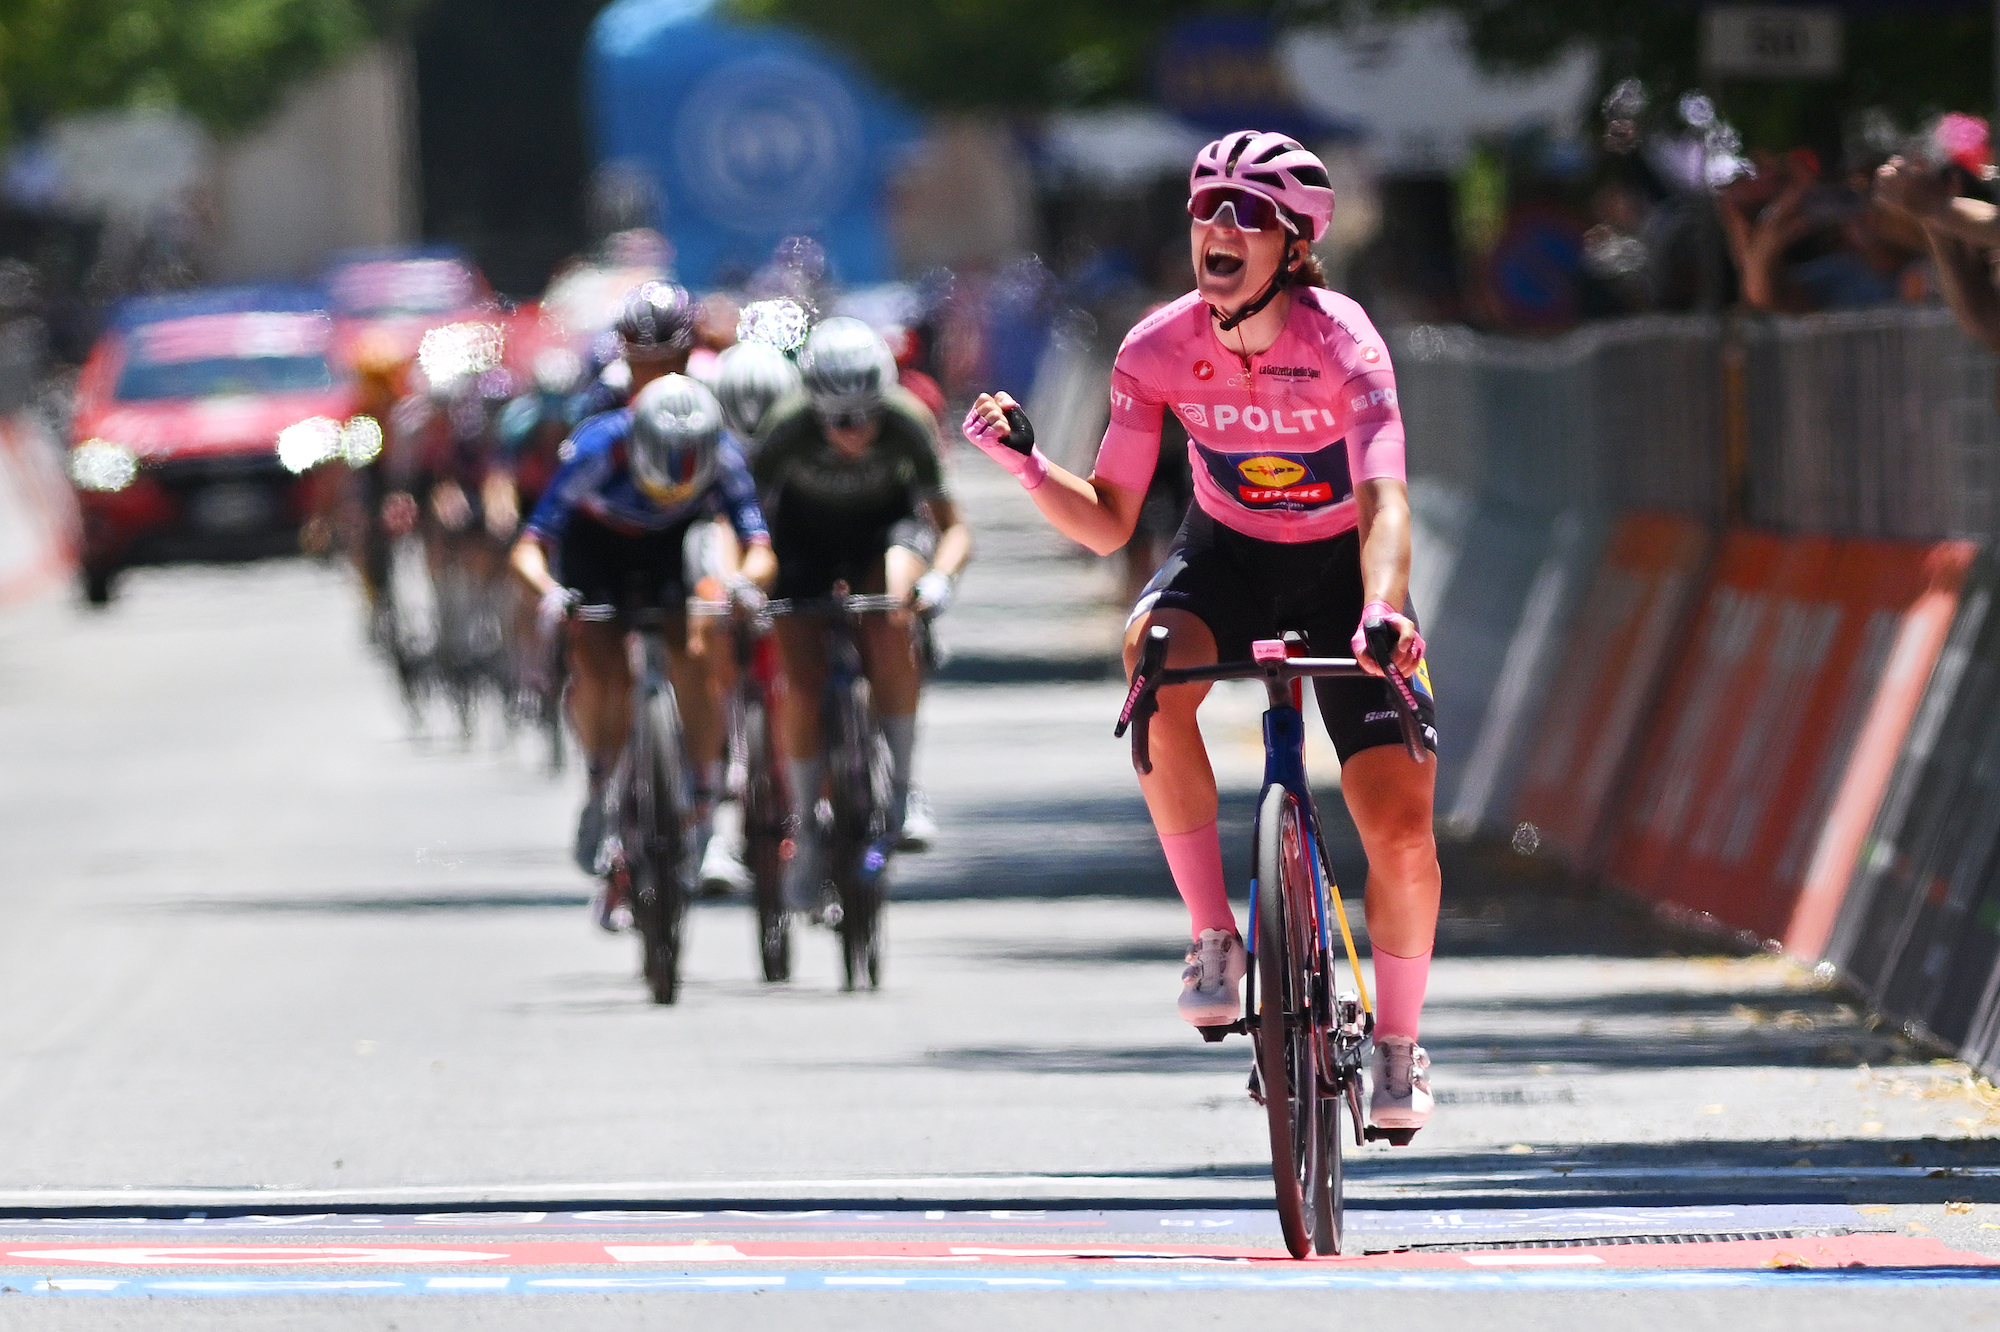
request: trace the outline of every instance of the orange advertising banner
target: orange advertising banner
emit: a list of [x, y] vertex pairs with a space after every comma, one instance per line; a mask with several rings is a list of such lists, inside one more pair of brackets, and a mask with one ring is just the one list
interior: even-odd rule
[[1617, 526], [1571, 631], [1562, 677], [1551, 685], [1516, 805], [1515, 817], [1536, 827], [1542, 845], [1585, 874], [1595, 870], [1604, 825], [1622, 786], [1631, 755], [1694, 598], [1713, 545], [1711, 533], [1696, 521], [1640, 512], [1624, 517]]
[[[1758, 936], [1817, 954], [1942, 640], [1972, 548], [1963, 542], [1931, 545], [1736, 531], [1727, 536], [1667, 689], [1650, 724], [1606, 863], [1606, 877], [1623, 888]], [[1810, 876], [1826, 886], [1810, 898], [1819, 935], [1793, 927]], [[1851, 838], [1827, 838], [1834, 817], [1845, 827], [1860, 825]], [[1879, 775], [1859, 780], [1850, 760]]]

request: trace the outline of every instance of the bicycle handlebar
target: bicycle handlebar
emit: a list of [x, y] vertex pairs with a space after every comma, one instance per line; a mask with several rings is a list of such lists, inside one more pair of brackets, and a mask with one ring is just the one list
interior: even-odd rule
[[910, 602], [904, 598], [886, 594], [850, 594], [843, 596], [832, 595], [813, 598], [773, 599], [767, 602], [767, 610], [772, 616], [825, 614], [843, 612], [850, 614], [880, 613], [911, 609]]
[[[1237, 679], [1264, 679], [1273, 690], [1302, 677], [1361, 677], [1368, 674], [1354, 658], [1287, 657], [1179, 668], [1165, 667], [1169, 635], [1165, 626], [1154, 626], [1148, 633], [1113, 735], [1121, 738], [1131, 729], [1134, 768], [1143, 775], [1152, 772], [1149, 744], [1150, 718], [1157, 709], [1156, 695], [1160, 688], [1178, 684]], [[1370, 653], [1387, 676], [1391, 701], [1397, 715], [1406, 751], [1420, 764], [1428, 760], [1413, 693], [1406, 679], [1392, 665], [1395, 629], [1384, 624], [1368, 630]], [[1385, 647], [1377, 632], [1387, 633]]]

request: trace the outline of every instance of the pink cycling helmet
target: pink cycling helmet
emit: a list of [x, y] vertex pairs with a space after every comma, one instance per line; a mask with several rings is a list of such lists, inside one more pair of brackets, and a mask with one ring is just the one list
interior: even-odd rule
[[1266, 197], [1309, 230], [1308, 239], [1315, 242], [1324, 236], [1335, 207], [1335, 193], [1322, 160], [1295, 140], [1279, 133], [1244, 130], [1233, 132], [1205, 146], [1195, 158], [1190, 177], [1190, 197], [1205, 188], [1226, 185]]

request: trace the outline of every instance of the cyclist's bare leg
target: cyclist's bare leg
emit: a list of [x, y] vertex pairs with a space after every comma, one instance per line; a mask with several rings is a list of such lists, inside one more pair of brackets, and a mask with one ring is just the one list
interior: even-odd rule
[[[1141, 788], [1176, 884], [1190, 911], [1191, 934], [1198, 939], [1205, 928], [1238, 933], [1228, 898], [1219, 845], [1217, 788], [1213, 771], [1196, 715], [1211, 686], [1191, 683], [1162, 689], [1157, 694], [1159, 709], [1150, 724], [1150, 749], [1154, 771], [1139, 777]], [[1124, 654], [1128, 674], [1136, 663], [1145, 634], [1157, 623], [1170, 631], [1169, 667], [1207, 665], [1217, 661], [1216, 644], [1206, 624], [1188, 611], [1161, 610], [1139, 618], [1126, 632]]]
[[721, 762], [725, 740], [721, 700], [710, 660], [716, 653], [697, 655], [687, 645], [680, 630], [670, 626], [661, 633], [667, 655], [669, 676], [673, 685], [686, 740], [688, 757], [700, 785], [712, 788], [713, 769]]
[[1417, 1037], [1439, 907], [1441, 878], [1432, 826], [1435, 763], [1415, 764], [1399, 746], [1376, 746], [1352, 755], [1343, 766], [1343, 791], [1369, 861], [1365, 908], [1376, 980], [1377, 1033]]
[[[889, 822], [893, 831], [902, 829], [907, 814], [916, 734], [916, 716], [922, 684], [922, 669], [917, 650], [915, 614], [901, 609], [886, 616], [865, 617], [861, 624], [861, 647], [876, 717], [891, 754], [891, 784]], [[885, 551], [883, 580], [888, 594], [906, 602], [929, 564], [913, 551], [893, 544]]]
[[571, 720], [579, 743], [585, 753], [593, 787], [600, 785], [617, 761], [630, 723], [632, 685], [623, 629], [613, 623], [573, 621], [569, 624], [571, 667], [568, 701]]

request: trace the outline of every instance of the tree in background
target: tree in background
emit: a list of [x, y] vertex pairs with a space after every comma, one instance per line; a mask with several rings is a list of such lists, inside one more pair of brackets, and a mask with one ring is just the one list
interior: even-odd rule
[[931, 0], [726, 0], [727, 11], [740, 19], [793, 26], [810, 31], [848, 53], [890, 87], [920, 106], [945, 109], [991, 108], [1029, 110], [1145, 95], [1158, 38], [1182, 18], [1199, 11], [1272, 16], [1281, 5], [1275, 0]]
[[422, 0], [0, 0], [0, 133], [10, 126], [33, 125], [61, 113], [133, 106], [177, 107], [221, 132], [245, 129], [271, 108], [288, 84], [325, 66], [357, 46], [404, 24]]
[[1884, 113], [1910, 130], [1946, 111], [1988, 111], [1994, 106], [1993, 7], [1989, 0], [1851, 0], [1837, 7], [1845, 10], [1844, 70], [1827, 80], [1711, 80], [1700, 69], [1701, 5], [1601, 0], [1299, 0], [1287, 10], [1294, 19], [1332, 18], [1339, 21], [1427, 12], [1453, 12], [1465, 21], [1473, 50], [1485, 67], [1506, 73], [1543, 68], [1574, 42], [1588, 42], [1602, 53], [1601, 78], [1606, 89], [1628, 77], [1640, 78], [1668, 107], [1677, 93], [1701, 87], [1742, 134], [1747, 147], [1780, 151], [1805, 144], [1836, 161], [1866, 112]]

